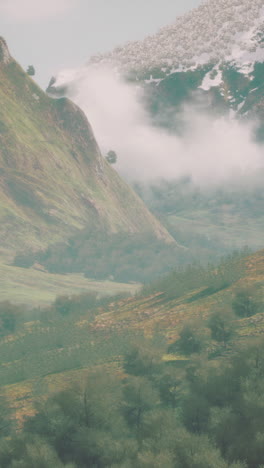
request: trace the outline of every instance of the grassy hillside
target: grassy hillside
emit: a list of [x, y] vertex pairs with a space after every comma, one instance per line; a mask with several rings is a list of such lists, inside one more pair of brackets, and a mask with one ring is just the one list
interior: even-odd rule
[[50, 304], [55, 300], [56, 296], [61, 296], [67, 294], [80, 294], [91, 291], [98, 293], [100, 295], [114, 295], [122, 292], [135, 293], [139, 287], [135, 284], [122, 284], [111, 281], [97, 281], [87, 278], [80, 274], [68, 274], [66, 275], [52, 274], [32, 268], [30, 269], [24, 269], [3, 264], [0, 263], [0, 275], [1, 279], [0, 286], [0, 301], [10, 300], [12, 303], [25, 304], [31, 308]]
[[[141, 468], [262, 468], [264, 459], [263, 437], [264, 301], [264, 250], [252, 256], [234, 255], [213, 268], [189, 267], [188, 271], [176, 272], [147, 288], [137, 298], [101, 302], [96, 311], [92, 296], [57, 299], [52, 307], [38, 312], [38, 321], [24, 322], [13, 335], [6, 336], [0, 342], [2, 366], [1, 371], [1, 416], [7, 427], [0, 444], [0, 458], [2, 466], [36, 467], [41, 463], [44, 468], [54, 467]], [[5, 324], [2, 305], [0, 304], [2, 331]], [[163, 286], [163, 292], [157, 292], [158, 286]]]
[[135, 194], [120, 178], [102, 157], [89, 124], [82, 111], [67, 99], [54, 100], [46, 95], [10, 56], [5, 42], [1, 38], [0, 83], [0, 231], [1, 251], [2, 255], [12, 254], [25, 248], [38, 249], [62, 238], [67, 238], [70, 233], [87, 225], [96, 227], [108, 232], [151, 232], [158, 238], [168, 242], [172, 241], [166, 230], [149, 212], [142, 201]]
[[[0, 373], [2, 385], [2, 393], [6, 394], [13, 406], [17, 408], [17, 416], [19, 420], [24, 414], [32, 411], [32, 404], [36, 396], [37, 388], [42, 388], [41, 394], [45, 394], [57, 386], [63, 388], [96, 366], [106, 366], [118, 372], [119, 364], [129, 348], [129, 343], [138, 336], [150, 337], [158, 331], [166, 340], [167, 346], [178, 340], [184, 325], [194, 323], [197, 330], [201, 329], [206, 343], [206, 354], [211, 355], [232, 352], [233, 348], [244, 343], [251, 337], [260, 337], [264, 332], [264, 251], [260, 251], [255, 254], [245, 257], [237, 255], [223, 261], [218, 268], [200, 269], [197, 265], [188, 271], [171, 275], [147, 288], [137, 297], [102, 302], [96, 311], [95, 305], [82, 307], [77, 299], [64, 299], [41, 311], [35, 312], [37, 320], [33, 320], [23, 323], [18, 328], [15, 334], [3, 336], [0, 342], [2, 361]], [[215, 312], [229, 315], [236, 332], [227, 346], [217, 341], [208, 341], [209, 332], [208, 320]], [[233, 316], [231, 312], [232, 304], [237, 291], [249, 291], [258, 304], [258, 308], [248, 317]], [[188, 362], [188, 358], [179, 350], [171, 356], [164, 356], [165, 360], [180, 363]], [[70, 304], [70, 309], [64, 307]]]
[[[205, 270], [195, 267], [193, 278], [191, 278], [191, 271], [186, 270], [186, 274], [179, 273], [179, 277], [183, 276], [182, 284], [174, 274], [153, 284], [150, 288], [145, 288], [145, 295], [141, 295], [136, 299], [130, 298], [120, 304], [118, 308], [113, 306], [112, 311], [96, 316], [94, 327], [98, 329], [103, 328], [131, 329], [142, 330], [150, 335], [156, 328], [164, 333], [169, 341], [177, 338], [179, 331], [185, 322], [196, 319], [204, 320], [216, 310], [231, 304], [233, 296], [236, 290], [245, 288], [249, 289], [253, 288], [257, 297], [263, 304], [264, 298], [264, 250], [243, 259], [233, 260], [223, 264], [223, 276], [219, 268], [220, 280], [215, 282], [213, 277], [217, 274], [217, 270], [212, 268], [212, 275], [204, 274]], [[256, 321], [252, 317], [239, 321], [238, 325], [242, 335], [245, 328], [250, 330], [253, 335], [261, 332], [264, 324], [264, 304], [256, 319], [260, 326], [256, 329], [255, 325]], [[188, 285], [188, 278], [192, 279]], [[204, 281], [204, 286], [199, 285]]]

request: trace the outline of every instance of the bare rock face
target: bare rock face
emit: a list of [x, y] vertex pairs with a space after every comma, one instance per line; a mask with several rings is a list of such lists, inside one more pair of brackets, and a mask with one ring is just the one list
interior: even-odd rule
[[8, 64], [12, 59], [6, 42], [1, 36], [0, 38], [0, 64]]

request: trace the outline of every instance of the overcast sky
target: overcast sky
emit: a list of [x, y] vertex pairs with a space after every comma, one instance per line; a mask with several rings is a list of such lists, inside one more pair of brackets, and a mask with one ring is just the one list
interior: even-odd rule
[[174, 21], [175, 17], [202, 3], [202, 0], [0, 0], [0, 34], [7, 40], [11, 53], [24, 68], [33, 63], [36, 69], [35, 79], [44, 89], [47, 85], [50, 77], [62, 68], [82, 65], [95, 53], [107, 51], [129, 40], [143, 39], [147, 35], [155, 33], [159, 28]]

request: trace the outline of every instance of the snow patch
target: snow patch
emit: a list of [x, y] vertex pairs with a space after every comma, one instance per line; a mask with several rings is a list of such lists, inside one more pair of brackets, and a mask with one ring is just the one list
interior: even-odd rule
[[222, 72], [218, 69], [220, 68], [215, 68], [206, 74], [200, 87], [199, 88], [205, 90], [203, 91], [208, 91], [213, 87], [217, 87], [221, 85], [222, 81]]
[[163, 79], [154, 79], [152, 76], [152, 74], [149, 79], [144, 80], [145, 83], [148, 84], [152, 83], [156, 83], [157, 86], [162, 80]]
[[245, 101], [242, 101], [239, 105], [238, 103], [237, 110], [238, 111], [240, 111], [244, 105], [245, 103]]

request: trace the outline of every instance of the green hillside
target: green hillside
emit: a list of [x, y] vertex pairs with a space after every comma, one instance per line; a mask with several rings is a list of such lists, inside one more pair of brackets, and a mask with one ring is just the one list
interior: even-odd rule
[[166, 230], [149, 212], [142, 202], [107, 163], [102, 157], [89, 124], [82, 111], [67, 99], [54, 100], [47, 96], [21, 68], [9, 54], [5, 41], [1, 38], [0, 43], [0, 193], [0, 238], [2, 255], [11, 256], [16, 252], [28, 248], [35, 250], [54, 242], [68, 237], [70, 233], [85, 226], [95, 226], [105, 232], [149, 232], [158, 238], [168, 242], [172, 240]]
[[137, 284], [131, 284], [119, 283], [111, 281], [97, 281], [93, 279], [86, 278], [80, 274], [52, 274], [37, 268], [41, 266], [36, 265], [35, 268], [24, 269], [0, 263], [0, 275], [1, 279], [0, 286], [0, 301], [10, 301], [15, 304], [23, 304], [31, 308], [51, 304], [57, 296], [68, 294], [83, 294], [91, 291], [96, 293], [100, 296], [109, 295], [114, 295], [120, 293], [135, 293], [139, 287]]
[[[22, 307], [0, 302], [1, 334], [0, 344], [1, 354], [1, 415], [4, 422], [9, 421], [6, 431], [0, 437], [0, 461], [8, 466], [35, 467], [42, 460], [44, 468], [68, 466], [83, 468], [93, 460], [96, 467], [185, 468], [260, 468], [264, 457], [262, 439], [263, 417], [264, 250], [252, 255], [236, 254], [225, 259], [218, 265], [206, 268], [196, 265], [180, 271], [176, 271], [147, 287], [136, 297], [108, 299], [98, 299], [93, 293], [60, 297], [49, 307], [27, 311]], [[244, 420], [250, 421], [245, 427]]]
[[[82, 299], [67, 297], [65, 290], [61, 289], [62, 298], [57, 300], [52, 306], [27, 312], [19, 307], [12, 310], [16, 317], [15, 333], [10, 334], [2, 327], [2, 337], [0, 341], [2, 361], [0, 373], [3, 391], [20, 394], [19, 413], [25, 411], [32, 399], [32, 395], [27, 403], [25, 399], [24, 388], [29, 397], [30, 389], [40, 379], [47, 378], [49, 383], [57, 381], [63, 386], [72, 379], [66, 373], [80, 369], [88, 369], [98, 365], [116, 366], [129, 347], [129, 343], [137, 337], [151, 337], [157, 332], [163, 336], [168, 346], [178, 339], [184, 324], [194, 323], [197, 331], [201, 330], [207, 341], [207, 354], [227, 352], [222, 342], [208, 342], [208, 318], [216, 312], [229, 314], [236, 333], [228, 345], [228, 352], [249, 338], [262, 336], [264, 329], [264, 311], [263, 307], [264, 289], [264, 250], [250, 256], [236, 254], [222, 261], [218, 267], [206, 268], [196, 265], [172, 274], [145, 288], [141, 294], [125, 299], [101, 299], [97, 305], [93, 295], [87, 295], [88, 289], [82, 289], [85, 280], [80, 278], [79, 293], [85, 293]], [[235, 316], [230, 313], [235, 296], [241, 291], [252, 297], [258, 306], [249, 316]], [[179, 349], [172, 360], [181, 362], [187, 359]], [[6, 313], [8, 307], [0, 302], [0, 316]], [[54, 283], [61, 281], [61, 277], [57, 274]], [[105, 292], [112, 286], [105, 283]], [[72, 281], [71, 276], [64, 281]], [[114, 291], [118, 294], [118, 284]], [[15, 384], [12, 388], [5, 385]]]

